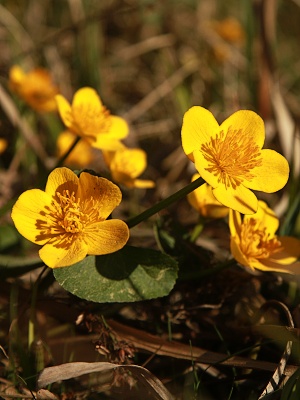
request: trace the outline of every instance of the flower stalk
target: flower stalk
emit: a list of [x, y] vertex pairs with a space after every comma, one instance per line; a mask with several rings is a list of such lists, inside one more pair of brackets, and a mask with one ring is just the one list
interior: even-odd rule
[[153, 206], [141, 213], [136, 216], [129, 219], [126, 223], [130, 229], [137, 225], [141, 222], [147, 219], [181, 199], [191, 192], [196, 189], [204, 183], [204, 180], [200, 177], [167, 198], [159, 202]]
[[81, 139], [80, 135], [79, 137], [78, 135], [68, 150], [59, 158], [55, 167], [53, 168], [57, 168], [63, 166], [63, 165], [65, 161], [74, 149]]

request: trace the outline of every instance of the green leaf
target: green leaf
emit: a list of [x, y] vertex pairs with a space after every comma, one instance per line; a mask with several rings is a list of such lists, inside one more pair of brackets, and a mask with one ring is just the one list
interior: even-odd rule
[[0, 278], [13, 277], [18, 276], [44, 265], [44, 264], [39, 257], [31, 258], [33, 257], [21, 257], [6, 255], [0, 255]]
[[130, 302], [161, 297], [169, 294], [174, 285], [177, 278], [177, 262], [166, 254], [154, 250], [129, 246], [126, 246], [117, 252], [108, 255], [98, 256], [88, 256], [82, 261], [69, 267], [57, 268], [53, 270], [56, 279], [64, 289], [81, 298], [96, 302]]

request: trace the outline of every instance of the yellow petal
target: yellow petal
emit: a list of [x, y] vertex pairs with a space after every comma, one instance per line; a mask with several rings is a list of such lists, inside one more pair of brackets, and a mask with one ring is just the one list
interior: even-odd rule
[[256, 212], [258, 207], [257, 200], [256, 196], [248, 189], [242, 185], [237, 186], [234, 190], [231, 185], [226, 188], [224, 184], [218, 180], [218, 176], [215, 175], [208, 171], [209, 165], [207, 161], [203, 156], [202, 151], [194, 151], [195, 166], [201, 176], [213, 189], [213, 194], [220, 203], [227, 207], [231, 208], [244, 214], [252, 214]]
[[155, 187], [155, 182], [151, 180], [146, 180], [134, 179], [133, 181], [133, 185], [134, 187], [144, 189], [151, 188]]
[[251, 266], [256, 269], [258, 270], [270, 272], [272, 271], [274, 272], [289, 273], [293, 273], [291, 270], [290, 266], [282, 265], [269, 259], [255, 259], [251, 261]]
[[48, 267], [53, 268], [64, 267], [72, 265], [84, 259], [87, 254], [88, 245], [82, 240], [77, 239], [69, 247], [61, 246], [57, 247], [51, 244], [45, 244], [39, 251], [39, 255], [42, 260]]
[[102, 110], [102, 103], [100, 98], [96, 91], [92, 88], [88, 87], [84, 87], [80, 89], [74, 94], [74, 95], [72, 103], [72, 109], [75, 108], [79, 107], [79, 110], [82, 104], [87, 103], [88, 103], [91, 109], [95, 112], [99, 111], [100, 113]]
[[110, 117], [110, 122], [111, 124], [109, 130], [109, 134], [116, 139], [122, 139], [128, 136], [129, 131], [129, 127], [125, 119], [122, 118], [118, 116], [112, 115]]
[[49, 174], [45, 190], [46, 193], [51, 196], [55, 196], [56, 192], [62, 193], [63, 190], [68, 190], [71, 194], [72, 192], [76, 193], [78, 186], [78, 178], [75, 173], [66, 167], [56, 168]]
[[[213, 194], [212, 189], [212, 187], [206, 183], [205, 183], [191, 193], [194, 193], [197, 199], [198, 203], [212, 204], [222, 206], [222, 204], [217, 200]], [[200, 177], [200, 176], [201, 175], [197, 176]]]
[[283, 236], [278, 238], [283, 248], [281, 251], [271, 254], [270, 259], [273, 261], [283, 265], [286, 265], [294, 263], [300, 256], [300, 240], [296, 238], [292, 237]]
[[280, 154], [273, 150], [266, 149], [261, 151], [262, 165], [251, 170], [251, 174], [256, 176], [250, 180], [243, 179], [243, 185], [251, 189], [256, 190], [262, 191], [268, 193], [272, 193], [277, 191], [283, 188], [287, 182], [289, 175], [289, 166], [287, 160]]
[[[86, 168], [95, 158], [94, 151], [89, 142], [82, 138], [76, 145], [75, 147], [64, 162], [64, 164], [68, 165], [72, 165], [78, 167]], [[77, 137], [73, 132], [67, 130], [62, 132], [61, 132], [57, 139], [56, 146], [57, 144], [57, 149], [58, 157], [65, 155], [67, 151], [68, 151], [75, 141]]]
[[202, 144], [208, 142], [220, 132], [220, 128], [218, 123], [211, 112], [204, 108], [199, 106], [194, 106], [187, 111], [184, 116], [183, 120], [182, 131], [181, 129], [182, 146], [185, 153], [189, 158], [193, 160], [193, 151], [200, 149]]
[[[124, 149], [126, 147], [119, 141], [124, 138], [128, 135], [129, 129], [127, 122], [122, 118], [117, 116], [111, 115], [109, 118], [108, 130], [106, 133], [105, 131], [95, 135], [95, 137], [90, 142], [93, 147], [109, 152], [113, 152]], [[107, 157], [107, 161], [110, 161], [111, 157]]]
[[295, 275], [300, 275], [300, 261], [284, 266], [284, 270], [283, 272]]
[[217, 176], [208, 171], [208, 169], [210, 165], [207, 160], [208, 159], [205, 159], [202, 152], [198, 150], [197, 150], [193, 152], [193, 159], [194, 157], [195, 166], [200, 175], [208, 184], [214, 188], [216, 188], [220, 184]]
[[219, 130], [224, 132], [226, 134], [229, 128], [237, 131], [241, 130], [241, 133], [246, 136], [252, 138], [255, 143], [262, 149], [264, 143], [265, 137], [265, 130], [264, 123], [262, 119], [259, 115], [252, 111], [248, 110], [241, 110], [234, 113], [224, 121], [221, 125]]
[[226, 189], [225, 185], [221, 185], [214, 189], [213, 188], [213, 193], [217, 200], [224, 205], [243, 214], [254, 214], [257, 210], [258, 206], [258, 202], [256, 197], [253, 192], [241, 185], [233, 189], [230, 187]]
[[40, 230], [38, 227], [38, 221], [44, 220], [45, 210], [46, 207], [50, 207], [51, 205], [52, 197], [47, 194], [43, 191], [38, 189], [33, 189], [22, 193], [13, 207], [11, 216], [16, 227], [19, 232], [27, 239], [37, 244], [41, 245], [47, 242], [49, 239], [40, 239]]
[[242, 222], [241, 215], [240, 213], [231, 209], [230, 208], [229, 215], [229, 225], [231, 236], [236, 238], [237, 241], [238, 239], [238, 243], [240, 242], [241, 226]]
[[252, 268], [254, 267], [250, 266], [248, 259], [244, 256], [235, 237], [232, 236], [230, 242], [230, 247], [231, 253], [235, 259], [239, 263], [244, 266]]
[[257, 225], [259, 229], [263, 230], [265, 229], [268, 234], [270, 239], [274, 236], [279, 226], [279, 221], [276, 215], [273, 210], [269, 208], [265, 202], [259, 200], [258, 205], [258, 209], [256, 213], [251, 215], [245, 215], [244, 220], [245, 221], [250, 218], [256, 220]]
[[58, 110], [61, 118], [66, 127], [68, 128], [73, 132], [77, 134], [81, 134], [80, 133], [76, 125], [74, 120], [70, 103], [61, 95], [56, 95], [55, 98], [57, 105]]
[[133, 179], [140, 175], [145, 169], [147, 165], [147, 157], [145, 152], [141, 149], [129, 149], [125, 148], [115, 152], [114, 156], [111, 161], [110, 166], [112, 173], [118, 173], [122, 175], [126, 178], [130, 178]]
[[99, 218], [105, 220], [120, 203], [122, 198], [122, 194], [118, 186], [117, 186], [110, 181], [104, 178], [97, 177], [85, 172], [81, 172], [79, 180], [79, 186], [77, 194], [77, 197], [81, 199], [81, 200], [93, 198], [95, 202], [94, 206], [99, 212]]
[[205, 206], [205, 213], [203, 213], [204, 216], [210, 218], [217, 219], [226, 217], [228, 214], [229, 210], [228, 208], [224, 206], [221, 206], [209, 204]]
[[99, 134], [93, 139], [91, 139], [87, 138], [92, 147], [102, 150], [116, 152], [114, 151], [120, 150], [124, 148], [124, 146], [118, 139], [114, 138], [113, 138], [108, 134], [101, 133], [103, 134]]
[[[228, 208], [223, 206], [215, 197], [212, 192], [212, 187], [205, 183], [195, 190], [189, 194], [188, 194], [187, 198], [190, 203], [201, 215], [205, 217], [216, 218], [223, 218], [228, 214], [229, 210]], [[192, 179], [193, 181], [201, 176], [199, 174], [195, 174]]]
[[115, 219], [111, 219], [90, 226], [85, 239], [88, 245], [88, 254], [93, 255], [100, 255], [112, 253], [124, 247], [127, 242], [129, 238], [129, 229], [125, 222]]
[[26, 77], [26, 75], [23, 70], [20, 66], [15, 65], [11, 67], [9, 73], [10, 84], [13, 86], [15, 85], [19, 85], [23, 82]]

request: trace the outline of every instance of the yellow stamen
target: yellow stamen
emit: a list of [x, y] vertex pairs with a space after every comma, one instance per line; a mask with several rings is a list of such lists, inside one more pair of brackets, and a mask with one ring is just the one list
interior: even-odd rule
[[210, 165], [206, 170], [218, 177], [218, 183], [225, 184], [226, 188], [231, 187], [234, 189], [242, 183], [244, 179], [251, 180], [256, 176], [251, 171], [256, 167], [262, 166], [262, 162], [260, 150], [251, 137], [248, 137], [243, 134], [242, 130], [236, 130], [229, 128], [227, 134], [222, 131], [209, 141], [201, 146], [204, 157]]
[[87, 103], [83, 103], [72, 107], [72, 112], [74, 120], [80, 131], [87, 135], [95, 137], [97, 134], [106, 133], [108, 132], [112, 123], [109, 110], [108, 110], [103, 106], [100, 108], [91, 106], [91, 104]]
[[270, 257], [270, 255], [275, 253], [281, 249], [281, 242], [278, 240], [276, 235], [272, 237], [267, 232], [265, 227], [261, 228], [257, 225], [257, 221], [253, 218], [249, 218], [248, 220], [243, 222], [241, 226], [241, 242], [240, 244], [241, 250], [245, 256], [249, 258], [262, 259], [266, 259]]
[[99, 213], [95, 205], [95, 200], [91, 197], [83, 201], [79, 198], [76, 199], [74, 192], [70, 193], [69, 190], [63, 190], [63, 193], [56, 192], [55, 200], [53, 200], [51, 207], [45, 207], [45, 212], [41, 213], [41, 220], [37, 220], [37, 228], [41, 231], [38, 239], [42, 240], [48, 238], [50, 243], [63, 247], [77, 239], [78, 235], [82, 235], [84, 241], [84, 233], [91, 229], [90, 225], [99, 221], [100, 220]]

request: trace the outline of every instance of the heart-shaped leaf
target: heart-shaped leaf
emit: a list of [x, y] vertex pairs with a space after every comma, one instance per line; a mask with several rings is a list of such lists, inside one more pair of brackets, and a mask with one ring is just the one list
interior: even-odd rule
[[125, 246], [123, 249], [111, 254], [99, 256], [89, 256], [80, 262], [68, 267], [54, 269], [54, 275], [56, 279], [64, 289], [81, 298], [96, 302], [130, 302], [161, 297], [169, 294], [174, 285], [177, 278], [177, 262], [167, 255], [155, 250]]

